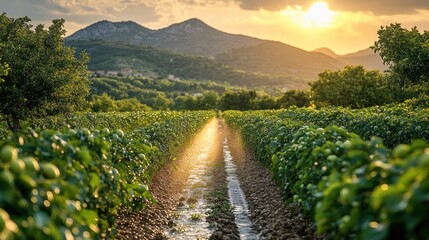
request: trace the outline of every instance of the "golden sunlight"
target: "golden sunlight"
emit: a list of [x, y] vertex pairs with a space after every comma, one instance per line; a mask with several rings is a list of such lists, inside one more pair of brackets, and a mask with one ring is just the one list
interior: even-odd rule
[[303, 19], [303, 23], [304, 27], [309, 27], [307, 28], [316, 27], [326, 27], [330, 26], [331, 22], [332, 22], [334, 13], [330, 10], [326, 2], [315, 2], [304, 14]]

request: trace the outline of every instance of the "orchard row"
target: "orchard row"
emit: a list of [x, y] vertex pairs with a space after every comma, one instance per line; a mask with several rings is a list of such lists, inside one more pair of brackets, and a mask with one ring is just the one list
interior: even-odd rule
[[18, 138], [11, 138], [0, 144], [0, 239], [74, 239], [88, 239], [112, 237], [115, 233], [114, 218], [121, 211], [135, 211], [141, 209], [149, 202], [155, 201], [147, 188], [152, 176], [169, 160], [175, 155], [180, 147], [187, 143], [190, 139], [208, 120], [214, 116], [214, 112], [200, 111], [196, 112], [147, 112], [99, 114], [84, 114], [62, 118], [50, 118], [39, 124], [37, 128], [31, 128]]
[[[414, 138], [429, 139], [429, 123], [427, 110], [411, 109], [393, 107], [388, 109], [375, 108], [357, 111], [342, 109], [325, 109], [321, 110], [301, 109], [274, 111], [253, 111], [247, 112], [227, 111], [223, 115], [229, 125], [241, 132], [247, 146], [254, 150], [256, 157], [271, 169], [276, 182], [282, 186], [287, 201], [299, 203], [306, 213], [314, 219], [319, 234], [332, 239], [429, 239], [429, 216], [425, 213], [429, 212], [429, 145], [423, 140], [414, 140]], [[344, 127], [331, 126], [332, 122]], [[385, 141], [391, 148], [384, 146]], [[411, 144], [401, 144], [402, 141]], [[368, 137], [372, 135], [382, 137]]]

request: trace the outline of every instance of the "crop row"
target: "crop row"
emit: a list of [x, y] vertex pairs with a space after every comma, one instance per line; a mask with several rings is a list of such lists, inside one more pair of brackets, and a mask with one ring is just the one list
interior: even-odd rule
[[271, 168], [275, 180], [284, 190], [285, 199], [289, 202], [297, 202], [315, 221], [318, 233], [330, 239], [427, 239], [429, 235], [429, 217], [426, 213], [429, 209], [429, 145], [422, 140], [414, 140], [410, 145], [400, 144], [393, 149], [384, 146], [382, 139], [375, 137], [365, 140], [341, 127], [331, 126], [320, 128], [312, 121], [308, 126], [295, 118], [279, 117], [280, 112], [267, 111], [249, 112], [228, 111], [222, 115], [229, 125], [241, 132], [246, 144], [255, 151], [256, 157]]
[[313, 124], [319, 127], [326, 127], [330, 125], [335, 125], [344, 127], [349, 131], [358, 134], [365, 139], [369, 140], [372, 136], [376, 136], [382, 138], [385, 145], [391, 147], [395, 146], [402, 143], [410, 143], [415, 139], [420, 138], [429, 141], [429, 109], [411, 109], [398, 105], [399, 106], [381, 107], [375, 107], [364, 109], [354, 110], [342, 108], [307, 109], [303, 108], [299, 109], [289, 109], [278, 111], [274, 114], [281, 118], [288, 118], [297, 121], [301, 121], [305, 124]]
[[[178, 150], [184, 144], [212, 117], [214, 112], [195, 112], [169, 113], [160, 112], [135, 113], [140, 119], [129, 120], [123, 113], [94, 117], [90, 125], [73, 125], [74, 128], [66, 129], [60, 131], [40, 128], [36, 130], [30, 129], [15, 140], [10, 140], [0, 145], [0, 239], [80, 239], [111, 238], [115, 235], [114, 218], [120, 211], [136, 211], [142, 208], [148, 203], [154, 201], [147, 187], [152, 177]], [[103, 129], [104, 116], [114, 122], [108, 123], [129, 131]], [[77, 117], [74, 122], [84, 121]]]

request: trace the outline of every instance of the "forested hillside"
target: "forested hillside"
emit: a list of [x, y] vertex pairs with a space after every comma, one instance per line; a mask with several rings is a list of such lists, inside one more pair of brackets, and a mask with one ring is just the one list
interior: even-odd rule
[[236, 86], [259, 87], [281, 87], [291, 89], [301, 89], [307, 87], [307, 82], [289, 76], [285, 76], [255, 73], [239, 70], [224, 64], [218, 61], [204, 57], [179, 54], [170, 51], [157, 49], [152, 47], [115, 42], [110, 42], [99, 40], [93, 40], [91, 41], [67, 41], [67, 45], [76, 48], [77, 52], [85, 50], [89, 53], [91, 58], [88, 67], [91, 70], [119, 70], [124, 67], [128, 67], [138, 72], [153, 72], [165, 77], [172, 74], [179, 78], [190, 79], [205, 81], [211, 80], [220, 83], [228, 82], [230, 84]]

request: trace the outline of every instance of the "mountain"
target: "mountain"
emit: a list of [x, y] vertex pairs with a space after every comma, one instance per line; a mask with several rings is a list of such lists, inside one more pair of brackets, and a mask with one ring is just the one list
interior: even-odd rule
[[[92, 54], [90, 69], [97, 70], [109, 70], [127, 67], [140, 71], [151, 71], [162, 75], [173, 74], [181, 78], [188, 78], [207, 80], [226, 81], [243, 86], [302, 88], [307, 86], [307, 82], [315, 80], [320, 72], [327, 70], [338, 70], [349, 64], [356, 64], [363, 65], [370, 69], [382, 66], [376, 55], [366, 51], [350, 55], [340, 56], [328, 49], [320, 49], [316, 52], [303, 50], [284, 43], [267, 40], [236, 34], [231, 34], [215, 29], [198, 19], [194, 18], [180, 23], [173, 24], [165, 28], [154, 30], [141, 26], [133, 21], [117, 22], [101, 21], [78, 31], [65, 39], [67, 44], [82, 47]], [[227, 73], [222, 73], [220, 69], [224, 69]], [[193, 64], [196, 66], [189, 66], [185, 64]], [[157, 58], [158, 54], [163, 58]], [[96, 43], [102, 45], [97, 47]], [[135, 52], [131, 50], [135, 47]], [[242, 78], [247, 75], [247, 79]]]
[[268, 74], [286, 75], [298, 77], [308, 80], [314, 80], [320, 72], [322, 72], [327, 69], [334, 70], [338, 70], [344, 67], [346, 65], [324, 54], [320, 54], [303, 50], [280, 42], [269, 41], [265, 41], [257, 45], [235, 49], [226, 52], [217, 56], [216, 60], [237, 68], [250, 71]]
[[114, 41], [118, 41], [139, 44], [154, 32], [153, 30], [144, 27], [136, 23], [131, 21], [121, 22], [112, 22], [105, 20], [103, 20], [78, 31], [65, 39], [67, 41], [77, 40], [100, 39]]
[[335, 53], [335, 52], [328, 48], [319, 48], [312, 51], [315, 52], [321, 53], [333, 58], [337, 58], [341, 56]]
[[363, 65], [366, 69], [371, 70], [379, 70], [383, 71], [389, 68], [385, 65], [384, 65], [382, 60], [379, 54], [373, 52], [373, 50], [369, 48], [365, 49], [357, 52], [344, 55], [339, 57], [338, 59], [348, 64], [349, 65]]
[[374, 53], [372, 49], [368, 48], [356, 52], [343, 55], [339, 55], [335, 53], [335, 52], [328, 48], [319, 48], [312, 51], [321, 53], [336, 59], [342, 62], [347, 65], [360, 65], [364, 66], [367, 70], [378, 70], [383, 71], [387, 69], [387, 66], [384, 65], [382, 60], [379, 54]]
[[229, 34], [215, 29], [198, 19], [195, 18], [179, 23], [157, 30], [151, 30], [131, 21], [125, 22], [116, 22], [102, 21], [91, 25], [84, 29], [80, 30], [65, 39], [66, 41], [75, 40], [91, 40], [98, 39], [110, 41], [118, 41], [135, 44], [142, 44], [178, 52], [210, 57], [234, 48], [238, 48], [257, 44], [263, 41], [261, 40], [246, 36], [234, 34]]
[[95, 71], [100, 70], [106, 70], [117, 71], [123, 68], [132, 68], [133, 72], [148, 73], [155, 73], [165, 78], [172, 74], [182, 79], [205, 81], [212, 81], [222, 83], [228, 82], [231, 86], [236, 86], [254, 88], [261, 88], [272, 87], [294, 89], [303, 89], [307, 87], [307, 83], [299, 79], [284, 75], [264, 74], [242, 71], [213, 59], [200, 56], [180, 54], [172, 51], [155, 48], [150, 46], [136, 45], [128, 43], [112, 42], [101, 40], [70, 40], [65, 43], [71, 47], [75, 48], [77, 53], [84, 50], [90, 54], [89, 70]]

